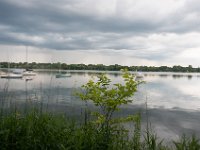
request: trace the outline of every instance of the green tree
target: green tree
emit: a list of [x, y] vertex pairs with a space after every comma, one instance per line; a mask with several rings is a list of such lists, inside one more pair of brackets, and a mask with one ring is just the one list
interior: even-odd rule
[[119, 83], [111, 85], [111, 80], [104, 74], [98, 76], [98, 81], [96, 82], [93, 80], [88, 80], [90, 81], [81, 87], [83, 91], [78, 93], [78, 95], [81, 99], [82, 100], [86, 102], [88, 101], [92, 101], [95, 105], [96, 106], [100, 108], [100, 111], [95, 112], [91, 113], [97, 118], [94, 122], [101, 133], [103, 132], [103, 139], [107, 141], [109, 141], [109, 137], [113, 131], [114, 130], [116, 131], [117, 124], [122, 122], [133, 121], [137, 122], [138, 124], [140, 118], [139, 115], [134, 115], [122, 118], [113, 118], [113, 114], [114, 112], [119, 110], [121, 105], [131, 103], [132, 101], [132, 97], [136, 91], [137, 87], [140, 82], [138, 82], [134, 80], [134, 76], [127, 71], [128, 70], [123, 70], [123, 74], [122, 76], [124, 80], [124, 84]]

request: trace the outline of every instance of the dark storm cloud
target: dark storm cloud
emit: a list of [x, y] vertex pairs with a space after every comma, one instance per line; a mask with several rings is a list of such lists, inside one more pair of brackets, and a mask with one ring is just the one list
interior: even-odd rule
[[59, 6], [56, 6], [57, 4], [49, 6], [49, 2], [43, 3], [38, 2], [32, 7], [24, 7], [15, 5], [10, 2], [4, 1], [0, 1], [0, 16], [1, 24], [5, 25], [10, 27], [12, 31], [17, 32], [24, 32], [28, 34], [36, 34], [52, 32], [60, 33], [65, 32], [97, 32], [115, 32], [119, 33], [124, 32], [152, 32], [157, 29], [157, 25], [152, 22], [150, 22], [143, 20], [137, 20], [133, 22], [130, 20], [119, 18], [116, 16], [100, 19], [95, 16], [91, 16], [82, 14], [83, 9], [79, 12], [74, 12], [68, 9], [60, 10]]
[[[199, 2], [196, 0], [187, 1], [183, 2], [179, 0], [175, 1], [171, 0], [167, 1], [167, 2], [163, 0], [158, 2], [150, 0], [146, 5], [147, 1], [138, 0], [132, 1], [127, 0], [123, 1], [117, 0], [108, 1], [74, 0], [60, 0], [56, 1], [52, 0], [47, 1], [29, 0], [31, 1], [4, 0], [0, 0], [0, 44], [21, 45], [26, 45], [51, 49], [62, 50], [99, 50], [103, 49], [122, 50], [132, 50], [135, 52], [131, 55], [147, 59], [159, 59], [171, 56], [179, 50], [177, 47], [172, 44], [174, 39], [167, 44], [161, 40], [159, 44], [160, 37], [154, 38], [154, 34], [160, 34], [167, 33], [160, 38], [166, 37], [172, 33], [179, 35], [194, 32], [198, 33], [200, 29], [199, 15], [200, 16]], [[153, 49], [158, 49], [158, 52], [152, 52]], [[170, 51], [169, 47], [174, 51]], [[159, 48], [156, 47], [160, 44]], [[100, 4], [106, 4], [101, 6]], [[99, 7], [96, 3], [100, 5]]]
[[[95, 16], [87, 16], [77, 12], [72, 12], [74, 11], [66, 9], [64, 10], [59, 10], [59, 5], [55, 3], [55, 5], [49, 5], [49, 2], [45, 2], [47, 3], [37, 1], [28, 7], [17, 5], [11, 1], [0, 1], [0, 25], [3, 25], [9, 27], [9, 30], [4, 30], [0, 32], [6, 32], [1, 35], [2, 42], [13, 44], [20, 44], [18, 43], [25, 44], [36, 45], [56, 49], [78, 49], [105, 48], [102, 46], [99, 47], [99, 45], [106, 41], [98, 41], [96, 45], [87, 39], [90, 35], [89, 33], [96, 33], [98, 35], [99, 32], [106, 33], [120, 33], [122, 37], [127, 34], [133, 33], [137, 34], [140, 32], [152, 32], [156, 29], [154, 24], [143, 21], [137, 21], [132, 23], [131, 20], [120, 19], [116, 17], [108, 18], [103, 19], [103, 20], [95, 18]], [[54, 34], [60, 34], [61, 37], [63, 37], [63, 33], [68, 34], [78, 34], [83, 32], [86, 33], [84, 36], [76, 37], [69, 43], [62, 45], [64, 43], [56, 42], [52, 43], [53, 41], [49, 42], [49, 38], [48, 33], [51, 33], [52, 39]], [[26, 39], [22, 40], [19, 40], [18, 37], [8, 37], [6, 33], [16, 33], [23, 34], [31, 36], [38, 36], [48, 40], [44, 43], [40, 44], [33, 42], [31, 43], [26, 41]], [[115, 42], [118, 37], [115, 36], [111, 37], [107, 37], [110, 39], [106, 42]], [[122, 46], [116, 45], [116, 49], [123, 48], [125, 49], [129, 47], [121, 45]], [[105, 47], [106, 48], [115, 48], [115, 44], [111, 44], [107, 44], [112, 46]], [[105, 34], [101, 36], [106, 36]], [[71, 46], [66, 46], [69, 44]]]

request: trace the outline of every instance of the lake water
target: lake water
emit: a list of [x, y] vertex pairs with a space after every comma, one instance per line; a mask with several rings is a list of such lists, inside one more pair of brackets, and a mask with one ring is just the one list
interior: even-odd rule
[[[200, 127], [199, 129], [200, 121], [200, 74], [190, 73], [144, 73], [144, 79], [146, 83], [139, 85], [138, 90], [133, 99], [133, 103], [122, 107], [122, 111], [115, 114], [118, 115], [122, 115], [133, 114], [140, 111], [142, 115], [142, 123], [144, 128], [146, 121], [146, 112], [148, 112], [148, 117], [153, 130], [156, 131], [159, 137], [167, 139], [176, 139], [184, 133], [188, 134], [192, 134], [194, 133], [200, 137]], [[55, 78], [55, 72], [47, 71], [43, 71], [39, 70], [33, 80], [27, 81], [23, 79], [0, 79], [0, 94], [1, 98], [0, 105], [3, 109], [8, 109], [14, 108], [19, 109], [30, 106], [40, 107], [44, 111], [49, 111], [57, 113], [62, 112], [80, 117], [86, 105], [76, 97], [74, 93], [84, 84], [90, 79], [98, 74], [98, 72], [92, 71], [71, 71], [72, 76], [69, 78]], [[119, 73], [120, 72], [107, 72], [109, 78], [115, 83], [123, 81]], [[131, 125], [128, 125], [131, 129]], [[146, 108], [146, 103], [147, 105], [147, 111]]]

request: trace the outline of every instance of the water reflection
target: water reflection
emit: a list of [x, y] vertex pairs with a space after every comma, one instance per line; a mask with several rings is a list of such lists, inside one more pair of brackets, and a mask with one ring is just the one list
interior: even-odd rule
[[159, 77], [164, 78], [166, 78], [170, 76], [167, 74], [159, 74]]
[[184, 77], [183, 75], [175, 74], [174, 74], [171, 76], [175, 79], [179, 78]]
[[[144, 78], [146, 81], [146, 83], [141, 85], [140, 86], [134, 98], [138, 100], [137, 103], [143, 103], [146, 96], [150, 101], [151, 107], [162, 107], [166, 108], [179, 107], [185, 109], [191, 109], [195, 110], [199, 109], [199, 103], [200, 95], [198, 89], [200, 89], [200, 84], [199, 75], [195, 74], [190, 74], [184, 73], [186, 74], [174, 73], [144, 73]], [[86, 84], [89, 79], [94, 78], [98, 75], [105, 72], [99, 71], [100, 72], [88, 71], [90, 72], [78, 71], [80, 72], [71, 71], [72, 77], [68, 78], [55, 78], [55, 72], [47, 72], [38, 72], [37, 76], [30, 80], [23, 79], [21, 80], [14, 80], [0, 79], [0, 85], [1, 93], [8, 85], [8, 91], [19, 92], [22, 96], [25, 91], [29, 93], [35, 92], [36, 95], [40, 95], [42, 91], [46, 91], [45, 94], [48, 94], [48, 92], [53, 93], [57, 95], [57, 91], [62, 88], [66, 91], [70, 89], [75, 89], [81, 87], [81, 85]], [[122, 83], [123, 79], [121, 77], [120, 72], [106, 72], [111, 79], [114, 84], [118, 82]], [[190, 101], [190, 104], [184, 104], [188, 101]], [[19, 99], [22, 97], [18, 94]], [[64, 97], [68, 95], [65, 94]]]
[[193, 76], [191, 75], [189, 75], [187, 76], [189, 80], [192, 79]]

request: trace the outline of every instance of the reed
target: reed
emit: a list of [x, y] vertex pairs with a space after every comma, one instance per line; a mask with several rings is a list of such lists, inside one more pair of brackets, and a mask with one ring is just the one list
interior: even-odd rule
[[1, 149], [42, 149], [57, 149], [62, 150], [66, 149], [73, 150], [94, 150], [98, 149], [113, 150], [173, 150], [199, 150], [200, 146], [198, 138], [194, 136], [190, 138], [185, 136], [181, 137], [179, 141], [171, 141], [175, 144], [169, 146], [164, 144], [164, 142], [159, 140], [156, 136], [156, 134], [150, 133], [146, 133], [144, 140], [141, 140], [141, 133], [139, 128], [131, 134], [134, 136], [129, 135], [130, 132], [121, 125], [118, 125], [113, 128], [107, 128], [106, 133], [109, 137], [109, 139], [105, 140], [105, 130], [99, 130], [94, 124], [90, 123], [86, 124], [78, 122], [65, 116], [59, 115], [55, 115], [48, 113], [39, 114], [39, 111], [34, 110], [25, 115], [22, 115], [18, 113], [12, 114], [8, 116], [1, 117], [0, 124], [0, 145]]

